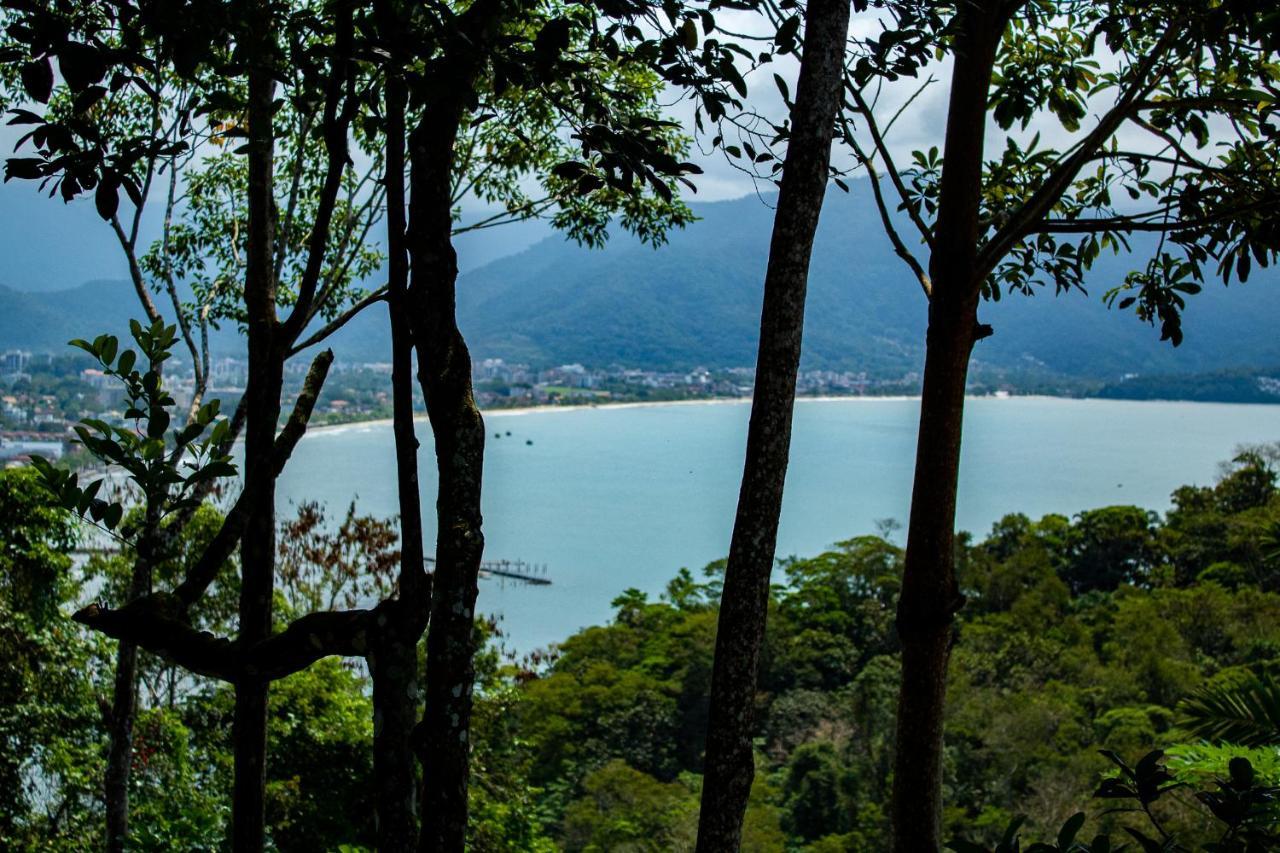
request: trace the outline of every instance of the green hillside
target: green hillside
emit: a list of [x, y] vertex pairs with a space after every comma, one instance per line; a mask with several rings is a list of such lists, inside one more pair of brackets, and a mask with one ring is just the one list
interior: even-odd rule
[[[772, 213], [766, 202], [756, 197], [694, 206], [701, 219], [656, 251], [621, 233], [603, 250], [588, 250], [556, 236], [463, 275], [458, 292], [461, 323], [477, 358], [494, 357], [541, 366], [572, 362], [657, 368], [748, 366], [754, 362], [760, 300]], [[1280, 363], [1280, 337], [1273, 332], [1280, 315], [1280, 291], [1270, 270], [1256, 275], [1246, 286], [1208, 286], [1186, 311], [1186, 342], [1176, 351], [1130, 314], [1106, 310], [1100, 296], [1131, 267], [1127, 258], [1103, 257], [1089, 280], [1089, 294], [1011, 296], [984, 307], [983, 316], [997, 331], [975, 351], [975, 369], [1112, 381], [1126, 374], [1175, 374], [1217, 371]], [[805, 350], [805, 367], [866, 371], [874, 375], [897, 375], [920, 367], [926, 312], [923, 296], [890, 249], [866, 192], [832, 192], [822, 219], [811, 274]], [[55, 351], [69, 338], [105, 330], [120, 331], [139, 310], [127, 282], [93, 282], [65, 292], [27, 293], [0, 287], [0, 347]], [[377, 306], [332, 340], [340, 358], [355, 361], [386, 361], [387, 320]], [[215, 340], [215, 349], [229, 355], [239, 347], [232, 329]]]
[[[664, 367], [748, 365], [754, 361], [760, 299], [772, 211], [759, 198], [694, 206], [701, 219], [656, 252], [622, 235], [601, 252], [588, 250], [554, 238], [466, 275], [458, 299], [464, 327], [477, 353], [536, 363], [621, 363]], [[1127, 259], [1106, 257], [1090, 279], [1088, 295], [1009, 297], [984, 309], [984, 319], [994, 324], [997, 334], [978, 346], [977, 362], [1005, 368], [1030, 368], [1074, 376], [1109, 377], [1131, 372], [1201, 371], [1276, 361], [1280, 351], [1273, 320], [1280, 316], [1280, 291], [1264, 286], [1275, 275], [1259, 275], [1244, 287], [1210, 287], [1187, 309], [1187, 341], [1177, 351], [1130, 315], [1106, 310], [1101, 294], [1129, 270]], [[922, 294], [891, 250], [868, 198], [856, 190], [850, 195], [833, 191], [824, 210], [811, 269], [805, 349], [806, 367], [898, 372], [919, 367], [927, 312]]]

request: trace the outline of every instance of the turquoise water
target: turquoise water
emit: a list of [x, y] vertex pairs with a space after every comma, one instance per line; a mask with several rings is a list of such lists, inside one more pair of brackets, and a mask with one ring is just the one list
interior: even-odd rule
[[[488, 440], [484, 493], [486, 557], [548, 564], [553, 585], [540, 588], [482, 579], [479, 610], [501, 615], [508, 645], [524, 651], [562, 639], [580, 627], [609, 619], [611, 599], [630, 586], [656, 595], [681, 565], [696, 569], [727, 553], [741, 471], [749, 403], [711, 404], [486, 413]], [[1017, 510], [1035, 516], [1124, 502], [1164, 511], [1171, 490], [1183, 483], [1209, 483], [1237, 444], [1280, 440], [1280, 406], [1263, 406], [1029, 398], [975, 398], [968, 401], [957, 525], [981, 535], [1003, 514]], [[912, 399], [803, 400], [797, 407], [791, 460], [779, 539], [779, 555], [811, 555], [844, 538], [874, 531], [877, 519], [907, 519], [918, 403]], [[283, 512], [293, 500], [320, 499], [338, 513], [355, 497], [361, 512], [388, 515], [396, 512], [392, 432], [387, 424], [359, 424], [318, 431], [303, 439], [282, 477], [278, 493]], [[435, 477], [428, 425], [419, 423], [424, 505], [433, 506]], [[434, 542], [434, 517], [427, 517], [428, 534]]]

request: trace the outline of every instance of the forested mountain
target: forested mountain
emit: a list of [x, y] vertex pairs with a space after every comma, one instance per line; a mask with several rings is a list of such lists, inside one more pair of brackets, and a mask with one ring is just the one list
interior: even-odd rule
[[[772, 211], [761, 198], [694, 206], [701, 221], [671, 236], [669, 245], [657, 252], [620, 235], [603, 251], [589, 251], [555, 237], [464, 276], [459, 293], [461, 318], [476, 353], [532, 362], [624, 363], [660, 367], [749, 365], [754, 362], [760, 299]], [[1130, 314], [1106, 310], [1100, 297], [1130, 269], [1126, 258], [1103, 257], [1090, 280], [1088, 295], [1009, 297], [986, 308], [984, 319], [995, 326], [996, 335], [980, 344], [975, 354], [978, 361], [1007, 368], [1028, 367], [1099, 379], [1129, 372], [1180, 372], [1269, 363], [1280, 355], [1280, 344], [1272, 330], [1280, 311], [1280, 291], [1265, 286], [1276, 278], [1265, 271], [1243, 287], [1209, 287], [1192, 301], [1186, 316], [1187, 341], [1176, 351]], [[830, 191], [822, 218], [811, 269], [805, 339], [805, 366], [885, 372], [918, 369], [923, 345], [926, 310], [923, 295], [891, 250], [866, 189], [855, 183], [852, 194]]]
[[[700, 221], [671, 235], [669, 244], [658, 252], [619, 232], [604, 250], [588, 250], [557, 236], [463, 275], [459, 284], [459, 317], [477, 358], [497, 357], [544, 366], [575, 361], [599, 367], [615, 363], [638, 367], [743, 366], [754, 363], [761, 291], [772, 211], [768, 198], [749, 197], [732, 201], [693, 205]], [[1089, 279], [1088, 294], [1008, 296], [983, 311], [997, 333], [979, 345], [975, 354], [979, 365], [1106, 380], [1128, 373], [1191, 373], [1280, 363], [1280, 338], [1273, 333], [1280, 305], [1275, 273], [1262, 269], [1244, 286], [1212, 284], [1188, 302], [1185, 343], [1175, 350], [1127, 312], [1107, 310], [1101, 296], [1130, 269], [1128, 258], [1104, 256]], [[926, 310], [923, 296], [892, 252], [864, 187], [855, 183], [852, 194], [831, 191], [822, 220], [810, 277], [805, 366], [896, 374], [920, 367]], [[0, 348], [57, 349], [68, 339], [111, 328], [120, 332], [138, 311], [130, 286], [123, 281], [100, 281], [62, 292], [28, 293], [0, 287]], [[340, 359], [386, 361], [386, 312], [376, 306], [333, 339]], [[229, 328], [216, 339], [225, 353], [233, 354], [238, 342]]]

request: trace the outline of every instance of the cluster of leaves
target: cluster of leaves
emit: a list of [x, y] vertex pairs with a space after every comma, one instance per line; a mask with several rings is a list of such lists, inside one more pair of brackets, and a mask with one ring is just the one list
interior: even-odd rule
[[[117, 337], [103, 334], [92, 341], [76, 340], [71, 343], [96, 358], [104, 374], [122, 384], [125, 396], [124, 418], [133, 422], [133, 427], [116, 426], [97, 419], [87, 419], [75, 427], [80, 443], [102, 462], [121, 467], [143, 495], [148, 506], [159, 508], [160, 516], [197, 506], [196, 489], [210, 479], [235, 475], [236, 471], [225, 446], [229, 423], [220, 417], [217, 399], [201, 406], [184, 425], [170, 429], [175, 402], [164, 386], [160, 366], [169, 358], [176, 336], [176, 327], [158, 322], [146, 328], [135, 320], [129, 325], [138, 349], [121, 349]], [[95, 479], [82, 487], [78, 474], [58, 468], [44, 459], [34, 463], [63, 507], [113, 531], [125, 516], [125, 504], [119, 500], [108, 501], [98, 496], [106, 478]]]
[[[1280, 788], [1260, 782], [1248, 758], [1237, 756], [1228, 761], [1228, 778], [1215, 780], [1215, 789], [1195, 791], [1195, 795], [1222, 827], [1220, 837], [1201, 848], [1212, 853], [1249, 853], [1273, 849], [1280, 841], [1275, 829], [1280, 818]], [[1131, 767], [1115, 751], [1102, 751], [1118, 768], [1118, 775], [1103, 780], [1095, 793], [1096, 798], [1124, 803], [1108, 813], [1134, 812], [1144, 815], [1159, 838], [1133, 827], [1124, 827], [1127, 833], [1145, 853], [1166, 853], [1184, 849], [1165, 829], [1152, 810], [1157, 801], [1187, 785], [1176, 780], [1162, 762], [1163, 750], [1152, 750]], [[1099, 834], [1087, 843], [1076, 838], [1087, 819], [1084, 812], [1077, 812], [1065, 822], [1052, 843], [1037, 842], [1023, 848], [1019, 832], [1025, 817], [1014, 818], [994, 848], [961, 839], [949, 841], [949, 848], [960, 853], [1108, 853], [1124, 848], [1122, 844], [1114, 844], [1108, 834]]]
[[[1004, 134], [1003, 147], [983, 167], [978, 261], [984, 295], [995, 300], [1003, 291], [1029, 293], [1046, 286], [1062, 291], [1081, 287], [1083, 276], [1102, 251], [1127, 249], [1131, 234], [1151, 231], [1161, 239], [1145, 264], [1114, 285], [1106, 299], [1159, 328], [1162, 338], [1179, 345], [1184, 302], [1214, 274], [1226, 283], [1247, 278], [1253, 267], [1270, 265], [1280, 248], [1280, 233], [1275, 228], [1277, 115], [1280, 69], [1271, 58], [1280, 24], [1264, 3], [1096, 3], [1033, 0], [978, 14], [1010, 15], [999, 42], [986, 109]], [[965, 18], [962, 5], [905, 3], [889, 4], [907, 25], [859, 42], [869, 55], [855, 65], [851, 83], [874, 92], [881, 81], [922, 74], [929, 59], [949, 52]], [[929, 243], [937, 210], [943, 161], [934, 151], [921, 151], [901, 174], [901, 209], [909, 212]], [[925, 50], [905, 52], [901, 69], [883, 58], [914, 42]], [[869, 161], [857, 141], [845, 132], [861, 163]], [[1066, 134], [1069, 143], [1044, 144], [1042, 129], [1054, 140]], [[859, 102], [857, 111], [870, 122], [874, 108]]]

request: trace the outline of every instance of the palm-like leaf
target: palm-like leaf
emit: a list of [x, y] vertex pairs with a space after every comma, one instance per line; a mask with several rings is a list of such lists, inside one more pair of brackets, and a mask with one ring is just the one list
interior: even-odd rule
[[1237, 685], [1202, 690], [1183, 702], [1180, 709], [1184, 717], [1184, 724], [1193, 734], [1213, 742], [1226, 742], [1255, 747], [1280, 743], [1280, 685], [1268, 676], [1255, 676]]

